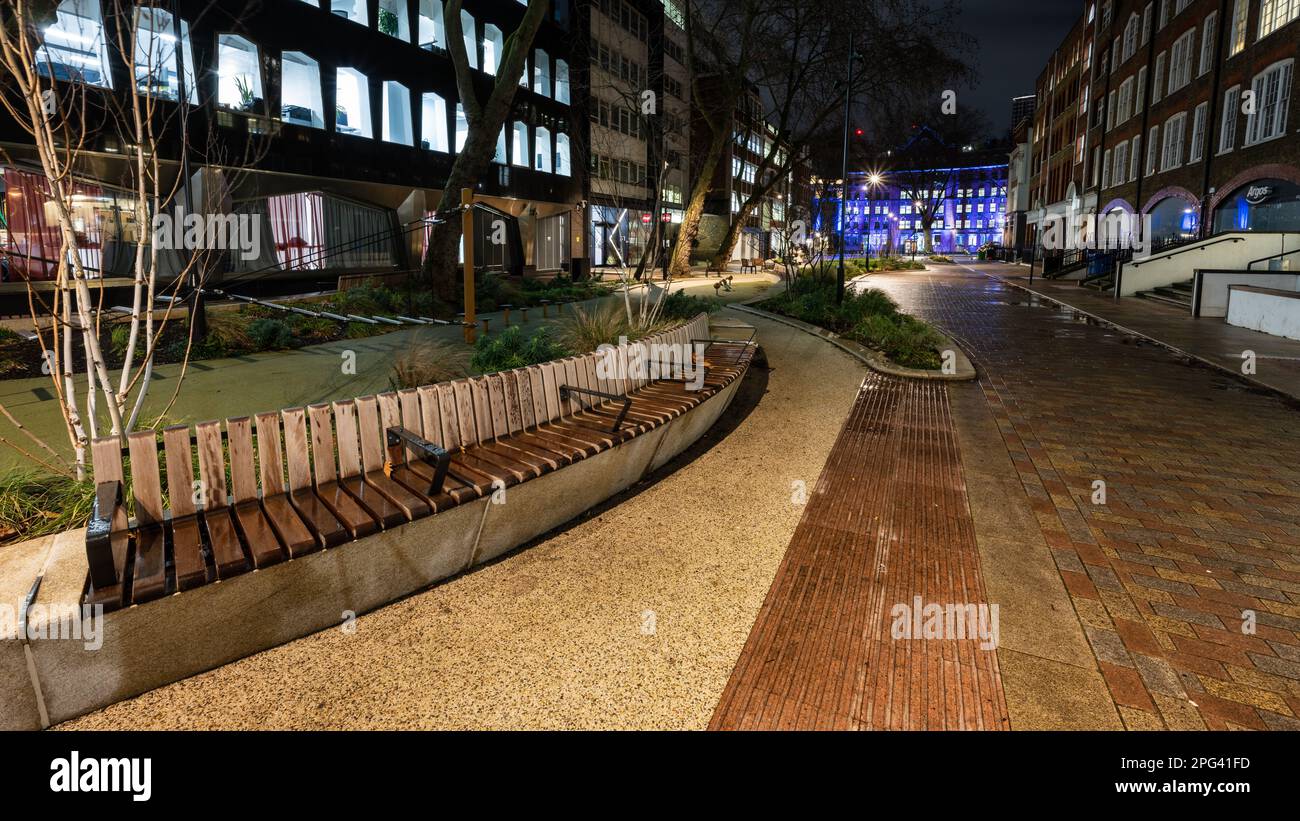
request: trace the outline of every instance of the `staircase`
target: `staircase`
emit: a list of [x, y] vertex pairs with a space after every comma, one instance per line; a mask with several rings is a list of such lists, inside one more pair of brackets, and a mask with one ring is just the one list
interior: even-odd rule
[[1166, 286], [1157, 287], [1151, 290], [1138, 292], [1137, 297], [1167, 304], [1184, 309], [1190, 312], [1192, 308], [1193, 290], [1193, 279], [1189, 279]]

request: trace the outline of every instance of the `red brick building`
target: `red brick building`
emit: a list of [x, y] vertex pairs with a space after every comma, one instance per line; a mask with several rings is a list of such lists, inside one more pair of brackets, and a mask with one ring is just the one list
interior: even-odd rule
[[1084, 0], [1080, 17], [1039, 77], [1035, 131], [1030, 221], [1071, 206], [1086, 213], [1107, 214], [1117, 211], [1150, 215], [1155, 243], [1192, 239], [1228, 230], [1300, 231], [1300, 142], [1294, 114], [1299, 94], [1293, 76], [1300, 30], [1300, 3], [1295, 0]]

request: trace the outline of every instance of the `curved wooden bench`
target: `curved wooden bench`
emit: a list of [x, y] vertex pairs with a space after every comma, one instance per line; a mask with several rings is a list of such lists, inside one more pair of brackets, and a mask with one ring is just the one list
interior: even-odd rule
[[[166, 428], [159, 440], [151, 430], [131, 434], [124, 450], [116, 439], [96, 439], [92, 448], [98, 495], [86, 538], [88, 574], [83, 602], [112, 610], [145, 603], [358, 542], [563, 469], [669, 425], [730, 385], [747, 368], [752, 342], [711, 341], [705, 314], [684, 325], [621, 348], [458, 381], [224, 420]], [[700, 389], [694, 391], [676, 367], [703, 367]], [[685, 350], [703, 352], [684, 362], [664, 355]], [[130, 500], [121, 492], [129, 473]], [[618, 364], [613, 375], [601, 364]]]

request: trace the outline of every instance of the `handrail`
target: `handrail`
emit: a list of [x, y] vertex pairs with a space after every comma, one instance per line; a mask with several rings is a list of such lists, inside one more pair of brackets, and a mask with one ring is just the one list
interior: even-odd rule
[[[1247, 269], [1250, 270], [1254, 264], [1296, 253], [1300, 253], [1300, 247], [1289, 251], [1285, 249], [1286, 238], [1294, 232], [1280, 232], [1282, 237], [1283, 250], [1277, 253], [1265, 256], [1251, 261], [1247, 263]], [[1300, 236], [1300, 232], [1295, 235]]]
[[1148, 263], [1172, 258], [1174, 256], [1187, 251], [1200, 250], [1222, 242], [1241, 242], [1246, 241], [1246, 237], [1234, 236], [1226, 236], [1206, 241], [1197, 241], [1205, 244], [1196, 244], [1190, 243], [1166, 254], [1154, 257], [1149, 257], [1140, 261], [1134, 261], [1131, 263], [1134, 268]]

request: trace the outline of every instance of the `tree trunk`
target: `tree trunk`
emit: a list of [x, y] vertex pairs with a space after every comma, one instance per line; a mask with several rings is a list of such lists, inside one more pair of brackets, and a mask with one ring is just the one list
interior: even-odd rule
[[[670, 271], [671, 276], [681, 276], [689, 273], [691, 258], [691, 247], [698, 234], [699, 225], [703, 212], [706, 197], [712, 185], [712, 179], [723, 152], [725, 141], [730, 138], [730, 130], [720, 130], [714, 133], [709, 149], [699, 170], [672, 252]], [[730, 123], [731, 117], [725, 119]]]

